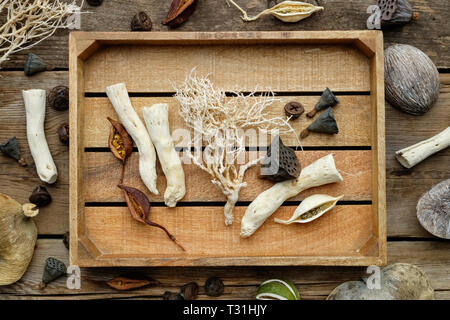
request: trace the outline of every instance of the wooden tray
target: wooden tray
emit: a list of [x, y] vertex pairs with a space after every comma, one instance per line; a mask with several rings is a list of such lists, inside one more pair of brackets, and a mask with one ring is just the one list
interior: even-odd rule
[[[70, 35], [70, 263], [84, 267], [105, 266], [205, 266], [250, 265], [384, 265], [386, 261], [386, 231], [383, 44], [382, 33], [373, 31], [313, 32], [199, 32], [97, 33], [75, 32]], [[233, 225], [229, 227], [224, 226], [223, 207], [226, 198], [211, 183], [208, 175], [193, 165], [185, 165], [187, 194], [175, 209], [162, 205], [166, 179], [158, 167], [158, 196], [151, 195], [139, 179], [136, 151], [131, 157], [127, 167], [125, 184], [139, 188], [148, 194], [153, 204], [151, 219], [166, 226], [187, 249], [183, 252], [171, 242], [161, 230], [136, 223], [129, 214], [122, 195], [117, 186], [121, 165], [111, 154], [107, 146], [109, 127], [106, 116], [117, 117], [105, 94], [106, 86], [125, 81], [133, 104], [140, 115], [142, 106], [160, 102], [169, 102], [171, 131], [184, 126], [183, 120], [179, 117], [171, 83], [184, 81], [186, 73], [195, 67], [201, 75], [209, 74], [214, 84], [226, 90], [251, 91], [257, 87], [261, 91], [274, 90], [281, 98], [271, 109], [274, 114], [282, 114], [284, 103], [293, 100], [299, 101], [310, 111], [326, 87], [337, 93], [340, 104], [333, 109], [341, 132], [334, 136], [311, 134], [303, 143], [305, 151], [296, 151], [303, 167], [326, 154], [333, 153], [337, 167], [345, 180], [341, 183], [311, 189], [289, 200], [249, 239], [239, 237], [240, 220], [248, 204], [261, 192], [272, 184], [258, 178], [259, 168], [255, 167], [248, 171], [245, 178], [249, 186], [241, 191]], [[302, 199], [315, 193], [345, 196], [335, 209], [310, 224], [285, 226], [273, 222], [273, 217], [288, 218]], [[298, 133], [312, 121], [304, 116], [291, 123]], [[297, 146], [294, 137], [284, 137], [286, 145]]]

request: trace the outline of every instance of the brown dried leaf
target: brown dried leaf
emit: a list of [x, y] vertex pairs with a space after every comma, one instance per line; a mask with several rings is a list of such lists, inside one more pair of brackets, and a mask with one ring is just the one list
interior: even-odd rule
[[173, 0], [168, 13], [166, 21], [162, 24], [172, 27], [177, 27], [186, 21], [191, 16], [195, 9], [197, 4], [197, 0]]
[[108, 144], [111, 151], [116, 158], [125, 163], [126, 159], [130, 156], [133, 150], [133, 142], [131, 138], [122, 124], [115, 120], [108, 117], [109, 122], [111, 123], [111, 127], [110, 132]]
[[150, 278], [144, 277], [135, 277], [123, 276], [119, 276], [115, 278], [107, 282], [106, 281], [107, 285], [114, 289], [122, 291], [131, 290], [141, 288], [143, 287], [157, 284], [158, 282]]

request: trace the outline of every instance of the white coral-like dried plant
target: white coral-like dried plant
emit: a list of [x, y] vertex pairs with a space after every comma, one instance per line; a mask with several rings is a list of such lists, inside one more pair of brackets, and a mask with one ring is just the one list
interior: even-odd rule
[[[238, 92], [231, 92], [232, 98], [228, 97], [224, 91], [215, 87], [208, 77], [198, 77], [194, 69], [180, 86], [174, 85], [175, 97], [180, 105], [179, 113], [189, 127], [197, 134], [193, 136], [202, 139], [204, 147], [203, 157], [194, 156], [189, 150], [187, 154], [197, 166], [211, 175], [213, 184], [221, 190], [227, 199], [224, 211], [226, 226], [233, 223], [233, 210], [238, 199], [240, 189], [245, 186], [244, 177], [246, 170], [260, 162], [263, 157], [245, 159], [245, 130], [254, 129], [266, 133], [270, 130], [277, 130], [278, 134], [292, 133], [296, 136], [295, 131], [288, 122], [289, 118], [270, 115], [268, 108], [277, 100], [272, 92], [256, 95], [256, 90], [248, 95]], [[193, 145], [199, 145], [197, 140]]]
[[4, 24], [0, 28], [0, 66], [12, 54], [32, 47], [44, 40], [53, 35], [57, 29], [70, 27], [71, 16], [76, 10], [82, 6], [78, 7], [75, 0], [71, 3], [58, 0], [0, 0], [0, 15], [6, 16]]

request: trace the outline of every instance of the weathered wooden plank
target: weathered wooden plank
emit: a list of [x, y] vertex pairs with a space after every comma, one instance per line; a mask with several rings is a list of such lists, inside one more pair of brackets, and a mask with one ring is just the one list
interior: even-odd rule
[[[228, 7], [225, 1], [218, 0], [214, 2], [208, 1], [199, 2], [196, 11], [188, 21], [177, 30], [184, 31], [234, 31], [279, 30], [285, 31], [296, 30], [365, 30], [368, 16], [365, 9], [374, 2], [369, 0], [336, 0], [332, 1], [316, 0], [305, 0], [325, 7], [324, 11], [317, 13], [300, 23], [286, 24], [272, 17], [266, 16], [254, 22], [245, 22], [241, 20], [239, 11], [233, 7]], [[426, 52], [439, 68], [450, 68], [449, 38], [450, 26], [445, 22], [450, 13], [447, 0], [411, 0], [410, 3], [420, 16], [419, 20], [406, 26], [396, 28], [384, 32], [386, 46], [395, 43], [403, 43], [413, 45]], [[83, 10], [91, 12], [81, 15], [81, 31], [128, 31], [131, 19], [136, 12], [142, 10], [147, 11], [152, 18], [154, 31], [164, 31], [169, 29], [160, 23], [165, 19], [171, 1], [166, 0], [163, 4], [156, 0], [134, 0], [128, 1], [110, 0], [97, 7], [91, 7], [86, 4]], [[64, 30], [35, 47], [31, 50], [40, 55], [49, 63], [57, 67], [68, 68], [68, 31]], [[255, 14], [266, 8], [268, 1], [237, 1], [251, 14]], [[24, 60], [28, 51], [24, 51], [11, 57], [2, 67], [6, 68], [22, 68]]]
[[[248, 267], [204, 268], [99, 268], [81, 269], [81, 290], [71, 290], [66, 287], [66, 278], [61, 278], [50, 284], [43, 290], [38, 289], [38, 285], [41, 280], [44, 262], [47, 257], [52, 256], [62, 260], [68, 264], [68, 253], [61, 240], [55, 239], [48, 240], [38, 240], [36, 251], [31, 264], [23, 278], [13, 285], [0, 287], [0, 299], [32, 298], [37, 299], [66, 299], [73, 298], [77, 294], [77, 299], [110, 298], [134, 298], [139, 297], [153, 299], [161, 299], [162, 294], [167, 290], [177, 292], [180, 286], [191, 281], [196, 281], [200, 286], [200, 299], [216, 299], [206, 296], [202, 286], [208, 277], [217, 276], [224, 280], [225, 286], [225, 293], [217, 299], [253, 299], [258, 286], [262, 281], [272, 278], [284, 278], [292, 280], [298, 288], [302, 299], [323, 299], [338, 285], [343, 282], [360, 279], [364, 274], [364, 268], [356, 267], [264, 267], [254, 268]], [[402, 241], [398, 242], [388, 242], [388, 264], [402, 262], [415, 264], [424, 270], [430, 278], [432, 285], [436, 291], [436, 297], [442, 299], [450, 299], [450, 258], [448, 254], [450, 244], [446, 242]], [[132, 271], [139, 272], [157, 280], [161, 283], [154, 287], [146, 288], [128, 292], [118, 292], [108, 287], [105, 282], [116, 276]]]
[[[336, 166], [341, 173], [344, 179], [342, 183], [319, 187], [304, 192], [289, 200], [298, 200], [315, 193], [320, 193], [337, 195], [341, 194], [345, 195], [344, 200], [371, 200], [371, 158], [370, 151], [296, 151], [303, 167], [305, 167], [314, 161], [330, 153], [334, 155]], [[123, 202], [123, 194], [117, 187], [122, 168], [121, 163], [109, 153], [89, 152], [85, 154], [87, 168], [85, 170], [84, 180], [86, 185], [85, 202]], [[211, 177], [206, 173], [193, 164], [183, 164], [186, 180], [186, 195], [181, 201], [226, 201], [225, 197], [220, 190], [211, 183]], [[160, 202], [164, 201], [163, 197], [166, 186], [166, 182], [159, 163], [157, 168], [158, 178], [157, 184], [160, 194], [156, 196], [150, 193], [140, 179], [138, 171], [138, 154], [134, 152], [128, 161], [125, 174], [124, 184], [137, 188], [145, 192], [151, 201]], [[245, 180], [249, 186], [242, 189], [240, 193], [240, 201], [252, 201], [258, 194], [272, 186], [273, 182], [259, 178], [260, 170], [259, 165], [247, 170]], [[257, 153], [252, 151], [252, 157], [256, 157]]]
[[[306, 138], [301, 140], [302, 146], [371, 146], [370, 138], [371, 114], [370, 96], [338, 96], [340, 103], [332, 109], [339, 128], [339, 134], [333, 135], [312, 133]], [[114, 119], [119, 119], [108, 98], [85, 98], [85, 117], [84, 135], [85, 147], [107, 147], [110, 125], [106, 118], [108, 116]], [[193, 140], [193, 135], [178, 112], [179, 106], [177, 101], [170, 97], [149, 97], [145, 98], [131, 98], [132, 104], [142, 120], [142, 107], [158, 103], [169, 103], [169, 120], [171, 132], [177, 147], [188, 147], [187, 138], [184, 133], [190, 134], [189, 140]], [[307, 112], [313, 109], [319, 98], [318, 96], [278, 96], [276, 102], [267, 108], [267, 113], [272, 117], [285, 117], [284, 105], [291, 101], [297, 101], [301, 103]], [[290, 146], [298, 146], [298, 134], [314, 121], [303, 114], [300, 118], [289, 121], [296, 134], [290, 133], [282, 136], [284, 144]], [[263, 135], [256, 134], [256, 130], [248, 130], [246, 141], [246, 146], [263, 146], [270, 142], [270, 137], [264, 139]], [[253, 132], [255, 139], [250, 139]]]

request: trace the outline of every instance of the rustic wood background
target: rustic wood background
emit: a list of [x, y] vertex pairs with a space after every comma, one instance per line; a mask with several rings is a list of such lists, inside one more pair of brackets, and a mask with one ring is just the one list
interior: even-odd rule
[[[435, 238], [424, 230], [417, 221], [415, 211], [418, 198], [433, 185], [450, 177], [450, 148], [428, 159], [411, 170], [404, 169], [394, 158], [394, 151], [436, 134], [450, 124], [450, 26], [447, 21], [450, 11], [448, 0], [411, 0], [412, 7], [420, 14], [419, 20], [412, 24], [384, 32], [386, 46], [395, 43], [412, 44], [427, 53], [437, 66], [441, 74], [441, 93], [435, 106], [424, 116], [418, 117], [405, 114], [386, 104], [386, 152], [388, 244], [388, 263], [403, 262], [416, 264], [428, 274], [439, 299], [450, 299], [450, 242]], [[66, 289], [65, 279], [57, 280], [42, 291], [38, 289], [45, 259], [51, 255], [68, 263], [68, 252], [62, 242], [63, 234], [69, 230], [68, 195], [68, 148], [59, 142], [56, 131], [61, 124], [68, 122], [68, 112], [58, 112], [48, 108], [45, 126], [48, 142], [60, 174], [58, 183], [48, 188], [53, 197], [52, 205], [42, 209], [37, 221], [39, 234], [35, 255], [27, 272], [21, 280], [13, 285], [0, 287], [0, 299], [50, 299], [135, 298], [160, 299], [165, 290], [176, 291], [185, 283], [195, 280], [201, 287], [208, 277], [214, 275], [223, 279], [226, 287], [221, 299], [253, 299], [259, 283], [268, 278], [279, 277], [290, 279], [298, 286], [302, 299], [323, 299], [341, 282], [359, 279], [364, 273], [364, 268], [350, 267], [290, 267], [168, 268], [142, 268], [138, 270], [160, 281], [158, 286], [125, 293], [114, 291], [103, 282], [130, 270], [124, 268], [82, 269], [82, 289], [77, 291]], [[0, 141], [4, 141], [15, 135], [18, 139], [27, 162], [31, 164], [26, 168], [20, 167], [11, 159], [0, 156], [0, 190], [25, 203], [35, 186], [40, 185], [26, 141], [25, 116], [21, 93], [23, 89], [40, 88], [48, 90], [57, 85], [68, 84], [68, 31], [60, 31], [56, 35], [31, 50], [53, 66], [53, 70], [27, 78], [22, 72], [27, 50], [15, 55], [3, 65], [0, 74]], [[255, 22], [244, 23], [237, 10], [226, 5], [225, 0], [200, 0], [197, 9], [188, 22], [177, 30], [184, 31], [347, 30], [366, 28], [366, 7], [376, 0], [321, 0], [309, 2], [324, 6], [324, 11], [296, 24], [285, 24], [271, 17], [265, 17]], [[84, 6], [84, 11], [90, 11], [82, 15], [81, 29], [85, 31], [128, 31], [132, 16], [143, 9], [152, 17], [155, 31], [167, 30], [161, 24], [172, 0], [105, 0], [100, 7]], [[257, 0], [239, 1], [252, 15], [278, 1]], [[209, 299], [201, 288], [200, 299]]]

